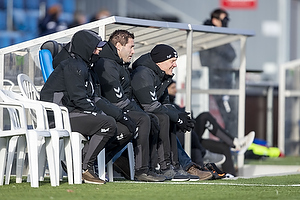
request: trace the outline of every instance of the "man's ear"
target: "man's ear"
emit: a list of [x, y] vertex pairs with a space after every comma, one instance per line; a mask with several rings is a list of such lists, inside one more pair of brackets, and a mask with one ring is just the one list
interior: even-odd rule
[[120, 42], [117, 42], [115, 46], [117, 49], [118, 50], [120, 50], [122, 46]]

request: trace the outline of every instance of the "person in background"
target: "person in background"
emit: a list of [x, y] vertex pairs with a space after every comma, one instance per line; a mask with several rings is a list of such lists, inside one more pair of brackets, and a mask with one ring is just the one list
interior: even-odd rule
[[[171, 179], [178, 173], [185, 175], [182, 171], [178, 158], [177, 140], [176, 135], [172, 130], [173, 126], [177, 125], [181, 131], [190, 131], [194, 126], [194, 122], [190, 117], [188, 113], [180, 111], [170, 103], [167, 88], [173, 77], [173, 69], [178, 66], [176, 62], [178, 57], [177, 51], [171, 46], [163, 44], [158, 44], [152, 49], [150, 53], [147, 53], [139, 57], [132, 65], [133, 70], [131, 76], [132, 80], [131, 85], [133, 89], [133, 93], [136, 100], [143, 109], [147, 112], [152, 113], [158, 117], [160, 130], [158, 144], [157, 148], [159, 152], [163, 152], [163, 154], [159, 156], [158, 162], [160, 167], [160, 172], [167, 177], [171, 177]], [[192, 175], [198, 176], [200, 180], [212, 179], [212, 174], [207, 171], [202, 171], [196, 168], [193, 172], [197, 173]]]
[[[198, 136], [193, 129], [191, 132], [191, 138], [192, 136], [191, 143], [191, 159], [196, 163], [201, 166], [205, 163], [215, 163], [216, 165], [220, 165], [224, 163], [226, 159], [224, 155], [220, 154], [213, 153], [204, 148], [200, 142]], [[185, 110], [184, 106], [183, 108], [176, 104], [175, 102], [175, 98], [177, 93], [176, 82], [177, 81], [173, 80], [172, 81], [168, 87], [168, 90], [170, 101], [176, 108], [180, 110], [185, 111]], [[185, 133], [177, 129], [176, 130], [176, 134], [179, 140], [181, 145], [184, 146], [184, 135]]]
[[[236, 172], [234, 167], [234, 163], [232, 157], [231, 151], [236, 152], [239, 154], [244, 154], [253, 141], [255, 136], [255, 132], [251, 132], [246, 136], [240, 139], [233, 137], [225, 130], [221, 127], [213, 116], [208, 112], [204, 112], [199, 114], [196, 118], [195, 128], [191, 132], [192, 136], [191, 143], [192, 141], [191, 157], [192, 161], [201, 166], [205, 163], [211, 162], [217, 165], [222, 164], [222, 168], [224, 172], [231, 175], [236, 176]], [[175, 104], [176, 93], [177, 93], [176, 83], [174, 79], [168, 87], [168, 90], [171, 102], [179, 109], [184, 109]], [[209, 131], [220, 139], [220, 141], [209, 139], [204, 139], [203, 136], [205, 130]], [[181, 144], [184, 145], [184, 134], [178, 130], [177, 134]], [[219, 158], [221, 153], [225, 157], [224, 162], [217, 162], [223, 159]], [[211, 152], [216, 153], [211, 155]]]
[[90, 22], [91, 22], [103, 19], [108, 17], [112, 15], [111, 14], [110, 11], [104, 8], [100, 9], [90, 20]]
[[[209, 89], [233, 89], [237, 87], [236, 82], [238, 75], [238, 70], [234, 69], [233, 64], [236, 57], [235, 51], [233, 47], [230, 43], [225, 44], [208, 49], [199, 52], [200, 56], [201, 66], [207, 66], [209, 70]], [[212, 95], [212, 100], [215, 101], [218, 106], [218, 109], [221, 115], [224, 122], [225, 126], [224, 128], [228, 130], [231, 134], [237, 135], [237, 125], [238, 101], [236, 96], [232, 95]], [[229, 20], [230, 22], [228, 11], [219, 8], [212, 11], [209, 19], [204, 22], [204, 25], [208, 26], [221, 27], [226, 28], [228, 25]]]
[[59, 19], [62, 12], [62, 8], [60, 4], [55, 4], [48, 9], [46, 14], [45, 17], [40, 20], [38, 25], [39, 31], [39, 36], [42, 36], [50, 34], [67, 29], [68, 27], [67, 23]]
[[73, 19], [72, 24], [71, 22], [68, 26], [68, 28], [72, 28], [77, 26], [82, 25], [86, 23], [87, 23], [87, 18], [85, 14], [81, 11], [77, 10], [78, 11], [75, 11], [73, 15]]

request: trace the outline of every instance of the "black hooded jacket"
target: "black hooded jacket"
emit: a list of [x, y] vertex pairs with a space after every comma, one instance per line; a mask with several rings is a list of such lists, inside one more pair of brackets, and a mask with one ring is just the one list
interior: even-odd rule
[[133, 101], [132, 94], [131, 82], [130, 73], [128, 67], [130, 63], [124, 63], [122, 59], [118, 55], [116, 47], [109, 41], [103, 48], [100, 54], [100, 58], [97, 62], [94, 67], [95, 72], [97, 73], [99, 78], [101, 87], [102, 95], [112, 103], [125, 111], [128, 110], [135, 110], [142, 111], [142, 109]]
[[91, 75], [91, 59], [94, 51], [98, 44], [101, 40], [95, 32], [87, 30], [82, 30], [75, 33], [70, 43], [70, 57], [64, 60], [56, 67], [47, 80], [41, 91], [41, 100], [56, 103], [67, 107], [70, 113], [75, 112], [93, 113], [95, 114], [104, 112], [107, 114], [117, 118], [122, 114], [121, 110], [111, 104], [100, 96], [100, 91], [95, 92], [95, 81]]
[[131, 77], [132, 78], [131, 82], [134, 96], [139, 103], [146, 112], [157, 113], [164, 113], [169, 116], [171, 121], [176, 122], [178, 121], [178, 114], [182, 112], [178, 110], [170, 103], [167, 88], [172, 80], [172, 76], [168, 75], [157, 66], [152, 59], [149, 53], [143, 55], [134, 62], [132, 66], [133, 69]]

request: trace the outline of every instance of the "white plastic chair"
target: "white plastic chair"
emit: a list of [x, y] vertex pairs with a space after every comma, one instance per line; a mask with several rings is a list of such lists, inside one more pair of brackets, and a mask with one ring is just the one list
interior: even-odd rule
[[[25, 136], [26, 132], [27, 131], [23, 130], [23, 135], [15, 136], [12, 137], [9, 141], [8, 151], [6, 165], [6, 169], [5, 184], [9, 184], [10, 180], [11, 173], [13, 161], [15, 155], [15, 151], [17, 148], [16, 169], [16, 183], [21, 183], [22, 181], [22, 175], [25, 157], [25, 151], [26, 145]], [[15, 107], [7, 106], [9, 107], [5, 107], [7, 110], [9, 115], [10, 123], [10, 130], [12, 131], [17, 130], [17, 133], [21, 131], [22, 130], [18, 114]], [[3, 81], [4, 85], [4, 87], [8, 87], [8, 88], [11, 92], [15, 84], [12, 81], [4, 79]], [[21, 106], [21, 104], [13, 104], [17, 106]], [[5, 165], [4, 161], [3, 163], [3, 167]], [[6, 104], [3, 101], [2, 104]], [[4, 146], [1, 147], [4, 148]], [[3, 182], [0, 183], [3, 184]]]
[[[10, 120], [10, 130], [0, 130], [0, 185], [3, 185], [4, 172], [6, 163], [6, 175], [5, 184], [9, 184], [9, 180], [15, 152], [16, 147], [18, 142], [17, 165], [17, 168], [19, 165], [23, 169], [25, 150], [26, 123], [23, 115], [24, 111], [22, 104], [0, 102], [0, 107], [7, 109], [9, 114], [8, 116]], [[18, 173], [16, 175], [16, 182], [18, 183], [22, 182], [22, 174]], [[23, 157], [23, 159], [18, 159], [18, 158]], [[19, 111], [17, 113], [13, 111]]]
[[[82, 184], [82, 157], [77, 155], [82, 155], [81, 151], [83, 147], [83, 143], [87, 140], [81, 133], [76, 132], [72, 132], [70, 124], [68, 111], [64, 106], [60, 106], [63, 111], [64, 117], [64, 128], [67, 129], [70, 134], [73, 154], [74, 180], [74, 184]], [[39, 93], [32, 81], [26, 74], [19, 74], [17, 77], [19, 88], [20, 86], [21, 93], [31, 99], [40, 99]], [[98, 173], [100, 179], [105, 180], [105, 149], [103, 149], [97, 157], [98, 163]], [[128, 151], [130, 166], [131, 180], [134, 180], [134, 155], [132, 143], [130, 142], [127, 147], [128, 147]], [[107, 169], [109, 177], [109, 181], [112, 182], [113, 180], [113, 165], [111, 160], [107, 165]], [[69, 174], [69, 169], [68, 172]]]
[[0, 96], [2, 100], [6, 103], [10, 103], [21, 104], [25, 108], [34, 110], [36, 114], [37, 126], [32, 129], [27, 129], [28, 120], [23, 119], [27, 119], [24, 111], [19, 110], [21, 123], [25, 124], [26, 136], [28, 152], [30, 176], [31, 187], [39, 187], [39, 181], [38, 177], [39, 177], [38, 171], [39, 167], [39, 161], [38, 163], [39, 158], [45, 158], [45, 155], [39, 154], [41, 146], [40, 144], [42, 139], [45, 139], [45, 145], [48, 163], [49, 169], [51, 186], [56, 186], [56, 179], [55, 164], [52, 144], [50, 132], [48, 127], [47, 120], [45, 117], [45, 111], [44, 107], [40, 104], [33, 103], [29, 102], [21, 102], [16, 99], [17, 94], [11, 91], [4, 90], [0, 90]]
[[[65, 107], [61, 107], [54, 103], [39, 101], [39, 93], [34, 85], [28, 76], [24, 74], [19, 74], [17, 78], [19, 87], [23, 95], [19, 97], [18, 101], [19, 100], [26, 101], [35, 101], [35, 103], [40, 103], [48, 110], [53, 111], [54, 115], [55, 127], [50, 129], [52, 139], [52, 143], [54, 150], [55, 167], [57, 176], [57, 185], [59, 185], [60, 178], [62, 173], [60, 162], [60, 139], [64, 139], [64, 147], [67, 166], [68, 174], [68, 184], [74, 184], [73, 178], [72, 157], [72, 151], [69, 131], [64, 127], [63, 120], [63, 113], [67, 112], [67, 109]], [[47, 112], [45, 115], [47, 116]]]

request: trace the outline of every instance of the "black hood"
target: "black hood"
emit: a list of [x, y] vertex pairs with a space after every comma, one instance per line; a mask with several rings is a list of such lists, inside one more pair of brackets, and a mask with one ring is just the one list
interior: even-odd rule
[[144, 66], [151, 69], [152, 70], [158, 75], [161, 81], [165, 79], [167, 79], [172, 76], [165, 74], [165, 72], [159, 68], [156, 64], [152, 59], [150, 53], [148, 53], [139, 57], [132, 65], [133, 70], [139, 66]]
[[101, 37], [98, 36], [97, 33], [89, 30], [83, 30], [76, 32], [73, 36], [71, 42], [71, 48], [70, 52], [80, 56], [85, 62], [90, 63], [90, 59], [93, 54], [94, 51], [98, 44], [101, 40]]
[[203, 24], [203, 25], [214, 26], [214, 25], [210, 19], [207, 19]]
[[117, 48], [109, 41], [103, 48], [99, 55], [100, 55], [101, 58], [106, 58], [116, 61], [118, 64], [123, 65], [123, 61], [119, 56], [117, 50]]

